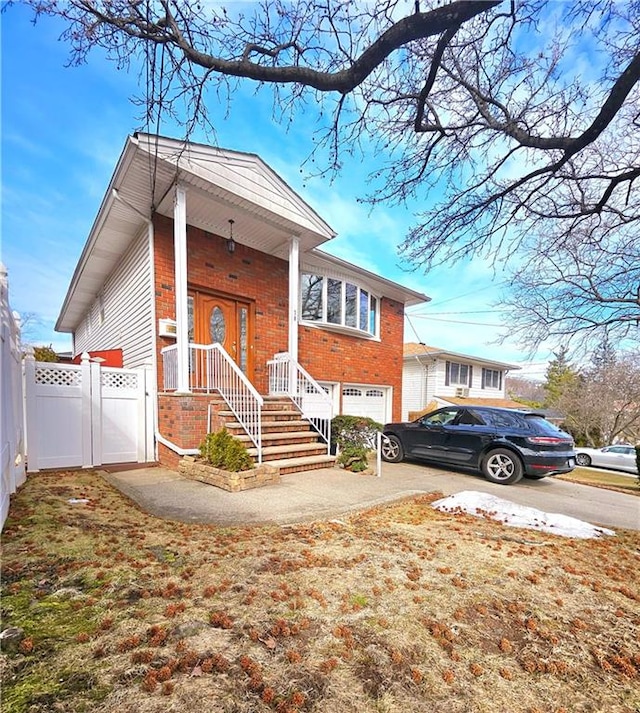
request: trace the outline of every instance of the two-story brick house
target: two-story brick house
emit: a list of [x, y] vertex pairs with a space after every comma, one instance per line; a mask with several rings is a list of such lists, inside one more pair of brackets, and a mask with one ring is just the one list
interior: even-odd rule
[[194, 452], [207, 431], [222, 422], [226, 412], [261, 460], [277, 437], [268, 435], [262, 420], [270, 398], [290, 398], [304, 417], [325, 437], [327, 420], [339, 413], [372, 416], [381, 422], [401, 417], [404, 307], [427, 301], [428, 297], [317, 249], [336, 235], [323, 219], [256, 155], [144, 134], [128, 137], [71, 282], [55, 328], [73, 335], [73, 353], [117, 350], [125, 369], [146, 366], [155, 373], [153, 399], [156, 458], [171, 466], [184, 454]]

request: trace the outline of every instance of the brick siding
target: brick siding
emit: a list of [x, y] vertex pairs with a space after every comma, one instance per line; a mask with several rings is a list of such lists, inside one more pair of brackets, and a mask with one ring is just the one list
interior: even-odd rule
[[[267, 362], [277, 353], [288, 350], [288, 262], [239, 244], [231, 256], [227, 251], [225, 238], [188, 225], [187, 234], [187, 266], [189, 288], [211, 290], [232, 296], [241, 296], [255, 304], [254, 383], [260, 393], [266, 393], [268, 388]], [[401, 303], [383, 298], [380, 305], [381, 341], [340, 334], [323, 329], [301, 326], [299, 332], [299, 362], [316, 380], [323, 381], [391, 386], [393, 390], [393, 420], [401, 417], [401, 406], [404, 308]], [[183, 448], [197, 448], [206, 428], [207, 408], [212, 396], [179, 396], [162, 393], [159, 398], [159, 428], [162, 435]], [[155, 279], [156, 319], [175, 319], [173, 220], [156, 214], [154, 218], [155, 240]], [[172, 339], [157, 337], [158, 372], [158, 391], [163, 391], [161, 348], [176, 342]], [[160, 447], [162, 461], [168, 449]]]

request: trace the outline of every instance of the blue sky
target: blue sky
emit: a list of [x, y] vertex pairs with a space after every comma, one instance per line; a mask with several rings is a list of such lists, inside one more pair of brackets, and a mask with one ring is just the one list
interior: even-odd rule
[[[91, 54], [87, 65], [67, 68], [68, 46], [58, 39], [63, 26], [45, 17], [34, 26], [30, 10], [19, 5], [7, 8], [0, 18], [2, 73], [2, 192], [1, 259], [9, 272], [11, 308], [24, 315], [38, 315], [28, 328], [29, 342], [50, 345], [61, 351], [71, 350], [70, 336], [54, 333], [54, 326], [75, 266], [127, 135], [144, 128], [130, 97], [138, 91], [138, 72], [119, 70], [99, 53]], [[309, 177], [303, 164], [313, 148], [312, 109], [285, 127], [272, 119], [272, 97], [267, 88], [256, 95], [253, 85], [242, 85], [228, 113], [224, 104], [214, 113], [218, 144], [224, 148], [257, 153], [290, 184], [338, 232], [338, 237], [322, 248], [340, 257], [431, 296], [431, 303], [410, 309], [410, 321], [406, 326], [405, 341], [420, 341], [449, 350], [521, 365], [523, 375], [542, 378], [551, 352], [542, 349], [531, 359], [516, 343], [494, 344], [503, 329], [501, 311], [490, 306], [499, 298], [500, 282], [481, 260], [430, 271], [410, 271], [398, 258], [397, 249], [413, 219], [413, 209], [382, 206], [371, 208], [355, 201], [368, 193], [366, 178], [374, 159], [345, 160], [341, 174], [332, 180]], [[179, 138], [179, 129], [164, 123], [160, 133]]]

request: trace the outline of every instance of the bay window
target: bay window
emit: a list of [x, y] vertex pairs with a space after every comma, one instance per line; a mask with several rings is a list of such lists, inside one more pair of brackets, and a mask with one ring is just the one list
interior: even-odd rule
[[300, 312], [302, 321], [311, 322], [355, 330], [377, 337], [378, 328], [379, 300], [367, 290], [352, 282], [308, 273], [302, 273], [300, 282], [301, 294], [301, 307]]
[[301, 282], [302, 301], [301, 302], [301, 318], [304, 320], [314, 321], [322, 319], [323, 303], [323, 281], [321, 277], [310, 275], [303, 275]]

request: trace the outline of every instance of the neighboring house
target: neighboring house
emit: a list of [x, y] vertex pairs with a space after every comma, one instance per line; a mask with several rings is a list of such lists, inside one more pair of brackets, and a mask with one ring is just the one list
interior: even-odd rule
[[409, 421], [420, 413], [453, 404], [471, 404], [522, 409], [523, 405], [508, 398], [505, 389], [505, 378], [508, 372], [520, 368], [510, 364], [457, 353], [417, 343], [405, 343], [404, 351], [402, 418]]
[[266, 450], [262, 414], [269, 406], [267, 395], [292, 398], [326, 438], [326, 420], [339, 413], [370, 416], [381, 422], [401, 417], [404, 306], [426, 302], [429, 298], [317, 249], [336, 235], [318, 214], [257, 156], [140, 133], [128, 137], [70, 285], [55, 329], [73, 334], [73, 355], [100, 352], [121, 353], [123, 368], [148, 367], [156, 374], [154, 427], [158, 460], [173, 467], [184, 453], [194, 453], [207, 431], [229, 421], [252, 442], [259, 461]]

